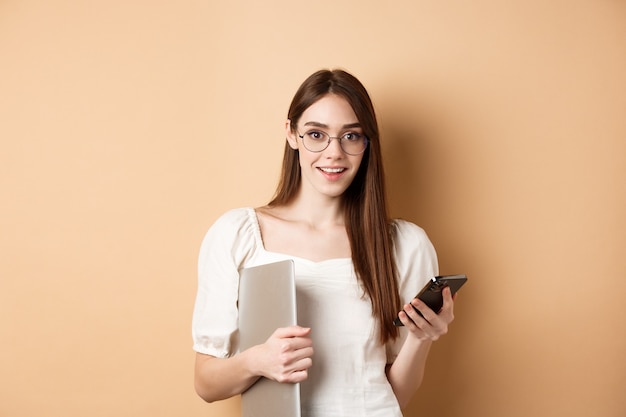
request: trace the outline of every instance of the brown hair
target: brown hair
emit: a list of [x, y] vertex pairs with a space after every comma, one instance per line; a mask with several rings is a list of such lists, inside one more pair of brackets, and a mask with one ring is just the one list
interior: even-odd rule
[[[369, 142], [357, 174], [343, 196], [342, 201], [347, 233], [350, 243], [354, 267], [365, 293], [371, 300], [373, 316], [378, 320], [380, 331], [380, 342], [384, 343], [397, 337], [399, 333], [393, 322], [401, 305], [396, 277], [396, 270], [392, 248], [393, 244], [388, 215], [378, 126], [372, 102], [365, 88], [357, 78], [342, 70], [320, 70], [308, 77], [296, 92], [288, 112], [291, 128], [294, 132], [301, 115], [307, 108], [327, 94], [335, 94], [347, 100], [355, 113]], [[298, 151], [293, 149], [286, 142], [281, 176], [276, 193], [269, 206], [278, 206], [288, 204], [297, 194], [302, 179], [298, 159]]]

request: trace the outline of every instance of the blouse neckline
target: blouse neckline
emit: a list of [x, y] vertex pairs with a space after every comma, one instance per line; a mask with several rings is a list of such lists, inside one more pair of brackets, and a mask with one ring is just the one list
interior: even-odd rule
[[269, 251], [265, 247], [261, 232], [260, 225], [256, 211], [252, 206], [247, 208], [251, 224], [253, 225], [254, 232], [254, 236], [259, 248], [265, 253], [288, 257], [292, 259], [312, 265], [321, 265], [331, 263], [337, 263], [352, 262], [352, 259], [347, 257], [335, 258], [330, 258], [319, 261], [314, 261], [310, 259], [297, 256], [285, 253]]

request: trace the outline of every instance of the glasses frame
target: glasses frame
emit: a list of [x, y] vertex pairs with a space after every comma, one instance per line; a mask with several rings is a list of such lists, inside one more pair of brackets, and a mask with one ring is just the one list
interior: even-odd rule
[[320, 150], [312, 150], [308, 148], [305, 144], [304, 137], [307, 133], [301, 135], [297, 129], [296, 131], [297, 135], [302, 141], [303, 146], [310, 152], [317, 153], [323, 152], [325, 150], [329, 147], [332, 140], [334, 139], [338, 140], [341, 150], [345, 153], [352, 156], [357, 156], [363, 154], [367, 148], [369, 143], [369, 139], [366, 135], [352, 132], [354, 134], [358, 134], [364, 138], [364, 145], [363, 150], [357, 153], [351, 153], [346, 151], [343, 146], [343, 142], [344, 138], [342, 136], [338, 137], [333, 137], [325, 131], [321, 130], [315, 130], [324, 134], [329, 137], [325, 147]]

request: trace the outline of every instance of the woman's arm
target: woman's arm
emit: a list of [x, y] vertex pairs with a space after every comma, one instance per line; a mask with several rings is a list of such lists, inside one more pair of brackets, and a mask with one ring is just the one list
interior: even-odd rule
[[[426, 361], [432, 342], [447, 333], [449, 324], [453, 321], [453, 298], [449, 288], [444, 288], [443, 293], [444, 302], [442, 310], [437, 314], [427, 307], [423, 302], [416, 298], [412, 300], [410, 304], [405, 305], [403, 311], [398, 315], [409, 333], [397, 357], [393, 363], [387, 370], [387, 376], [400, 406], [404, 408], [422, 383]], [[422, 317], [414, 311], [413, 306], [422, 313]]]
[[197, 394], [206, 401], [211, 402], [228, 398], [242, 393], [257, 381], [259, 377], [265, 377], [283, 383], [296, 383], [305, 380], [308, 375], [307, 371], [312, 363], [311, 357], [313, 353], [312, 342], [309, 337], [310, 329], [297, 326], [277, 329], [267, 341], [229, 358], [219, 358], [209, 355], [198, 353], [196, 355], [194, 384]]

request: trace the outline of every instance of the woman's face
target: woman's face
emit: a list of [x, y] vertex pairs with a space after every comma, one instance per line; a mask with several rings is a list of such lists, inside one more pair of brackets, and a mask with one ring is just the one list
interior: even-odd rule
[[[331, 139], [330, 143], [327, 148], [320, 152], [313, 152], [306, 149], [300, 136], [312, 130], [326, 133], [333, 138], [337, 138], [351, 132], [363, 134], [362, 128], [350, 104], [342, 97], [332, 94], [327, 94], [317, 101], [304, 111], [296, 126], [292, 126], [288, 120], [286, 125], [288, 142], [291, 147], [299, 150], [299, 160], [302, 177], [301, 192], [306, 193], [316, 193], [325, 197], [334, 198], [340, 197], [352, 182], [360, 166], [364, 153], [357, 155], [351, 155], [344, 152], [338, 139]], [[297, 133], [291, 132], [293, 127]]]

